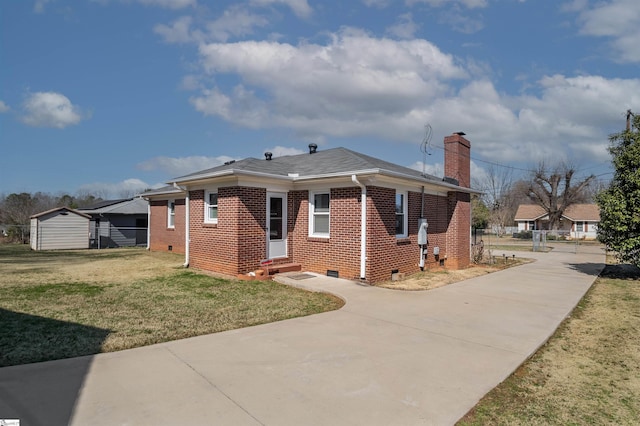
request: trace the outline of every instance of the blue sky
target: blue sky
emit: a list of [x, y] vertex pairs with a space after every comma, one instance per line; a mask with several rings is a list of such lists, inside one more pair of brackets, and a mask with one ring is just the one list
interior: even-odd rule
[[607, 136], [624, 128], [626, 110], [640, 111], [640, 3], [636, 0], [362, 0], [358, 1], [252, 0], [236, 2], [193, 0], [6, 0], [0, 3], [0, 192], [93, 192], [109, 198], [163, 183], [174, 177], [220, 164], [230, 159], [302, 153], [311, 141], [323, 149], [341, 146], [410, 167], [423, 168], [420, 146], [427, 122], [434, 130], [425, 168], [430, 173], [442, 175], [442, 137], [463, 130], [472, 144], [473, 174], [480, 179], [490, 162], [513, 167], [518, 175], [541, 161], [569, 160], [585, 174], [607, 175], [611, 170]]

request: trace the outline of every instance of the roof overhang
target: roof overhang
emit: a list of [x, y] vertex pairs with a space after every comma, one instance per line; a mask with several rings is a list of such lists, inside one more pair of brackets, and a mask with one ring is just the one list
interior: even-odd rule
[[269, 181], [294, 188], [303, 186], [307, 184], [322, 182], [327, 183], [343, 181], [347, 178], [351, 182], [351, 176], [355, 175], [361, 178], [367, 179], [368, 185], [376, 182], [385, 183], [408, 184], [426, 187], [434, 191], [443, 192], [459, 192], [473, 194], [479, 194], [483, 192], [468, 188], [461, 187], [443, 181], [439, 181], [424, 177], [419, 177], [383, 169], [372, 169], [345, 171], [334, 173], [301, 176], [295, 173], [291, 173], [285, 176], [251, 171], [230, 169], [212, 173], [208, 173], [180, 178], [170, 183], [188, 188], [201, 185], [211, 184], [215, 181], [220, 182], [249, 179], [258, 179], [263, 182]]

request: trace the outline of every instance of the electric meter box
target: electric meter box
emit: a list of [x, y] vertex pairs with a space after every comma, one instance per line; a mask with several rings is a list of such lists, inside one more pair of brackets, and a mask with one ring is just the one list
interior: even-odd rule
[[420, 245], [426, 245], [427, 243], [427, 232], [428, 224], [426, 219], [419, 219], [418, 222], [418, 233], [417, 238], [419, 246]]

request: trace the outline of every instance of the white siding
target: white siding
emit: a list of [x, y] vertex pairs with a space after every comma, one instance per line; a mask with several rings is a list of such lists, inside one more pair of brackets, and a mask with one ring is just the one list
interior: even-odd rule
[[38, 219], [33, 217], [30, 221], [30, 246], [32, 250], [37, 250], [38, 232], [37, 234], [38, 226]]
[[61, 211], [57, 211], [50, 214], [39, 217], [32, 220], [32, 231], [34, 227], [33, 221], [37, 221], [36, 225], [35, 242], [32, 234], [31, 246], [35, 250], [72, 249], [85, 249], [89, 247], [89, 219], [70, 212]]

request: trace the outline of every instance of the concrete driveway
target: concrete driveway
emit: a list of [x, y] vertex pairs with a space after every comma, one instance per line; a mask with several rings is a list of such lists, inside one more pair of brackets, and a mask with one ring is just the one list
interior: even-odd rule
[[595, 247], [575, 253], [530, 254], [536, 262], [425, 292], [403, 292], [364, 286], [348, 281], [318, 276], [306, 279], [280, 278], [290, 284], [335, 293], [346, 300], [346, 306], [338, 311], [114, 353], [0, 369], [0, 418], [21, 418], [21, 425], [152, 425], [175, 424], [208, 425], [452, 425], [542, 345], [577, 304], [604, 266], [604, 252]]

